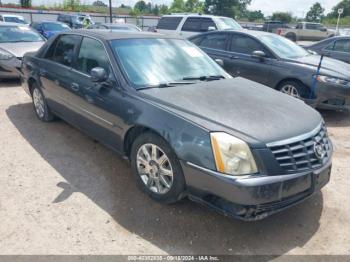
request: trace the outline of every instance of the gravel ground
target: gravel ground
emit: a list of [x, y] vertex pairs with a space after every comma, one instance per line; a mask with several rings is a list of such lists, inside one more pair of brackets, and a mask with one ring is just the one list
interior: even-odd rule
[[323, 112], [335, 149], [333, 169], [331, 181], [322, 191], [303, 203], [262, 221], [247, 223], [227, 218], [187, 200], [169, 206], [157, 204], [144, 195], [137, 189], [128, 164], [114, 153], [62, 121], [47, 124], [38, 121], [33, 112], [30, 99], [16, 82], [2, 82], [0, 86], [0, 219], [0, 254], [214, 254], [261, 254], [272, 255], [295, 254], [350, 254], [350, 214], [349, 195], [350, 181], [348, 177], [350, 173], [350, 114], [341, 112]]

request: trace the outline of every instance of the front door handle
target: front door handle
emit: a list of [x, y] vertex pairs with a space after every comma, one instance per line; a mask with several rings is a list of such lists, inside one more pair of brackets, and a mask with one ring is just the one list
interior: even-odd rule
[[71, 85], [71, 89], [74, 91], [78, 91], [79, 89], [79, 85], [76, 83], [72, 83]]
[[229, 58], [233, 59], [239, 59], [239, 56], [234, 56], [234, 55]]

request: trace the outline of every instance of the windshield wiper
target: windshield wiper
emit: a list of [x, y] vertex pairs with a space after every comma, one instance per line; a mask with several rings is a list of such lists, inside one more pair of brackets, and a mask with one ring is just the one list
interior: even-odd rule
[[224, 79], [226, 78], [222, 75], [208, 75], [210, 76], [206, 76], [192, 77], [184, 77], [183, 80], [193, 80], [206, 81], [210, 81]]
[[[136, 89], [139, 90], [150, 89], [155, 88], [162, 88], [173, 87], [177, 85], [184, 85], [195, 84], [195, 82], [191, 81], [175, 81], [173, 82], [169, 82], [161, 83], [153, 85], [146, 85]], [[186, 80], [188, 79], [183, 79]]]

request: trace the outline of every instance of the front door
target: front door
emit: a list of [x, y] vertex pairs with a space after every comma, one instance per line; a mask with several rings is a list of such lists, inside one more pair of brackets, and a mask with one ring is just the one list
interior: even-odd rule
[[[231, 38], [228, 49], [229, 53], [229, 60], [226, 62], [225, 60], [225, 70], [233, 76], [240, 76], [262, 84], [267, 84], [269, 79], [271, 68], [271, 56], [269, 51], [262, 45], [256, 40], [249, 36], [237, 33], [233, 33]], [[266, 58], [260, 59], [252, 57], [252, 53], [255, 51], [262, 51], [266, 54]]]
[[[104, 44], [98, 40], [88, 37], [84, 37], [81, 43], [80, 49], [77, 54], [77, 58], [75, 62], [71, 73], [74, 85], [76, 86], [79, 97], [79, 102], [76, 109], [80, 115], [78, 124], [81, 129], [85, 130], [91, 135], [100, 141], [121, 152], [122, 146], [122, 141], [121, 137], [123, 132], [123, 122], [120, 116], [127, 107], [123, 106], [124, 100], [121, 92], [118, 88], [118, 84], [112, 69], [111, 63], [104, 47]], [[103, 68], [107, 73], [109, 77], [104, 83], [97, 82], [93, 82], [90, 74], [92, 69], [97, 67]]]

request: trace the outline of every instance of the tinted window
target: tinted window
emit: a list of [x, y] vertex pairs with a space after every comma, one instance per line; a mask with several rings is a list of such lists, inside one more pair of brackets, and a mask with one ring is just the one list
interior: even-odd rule
[[197, 45], [201, 45], [200, 44], [203, 38], [203, 36], [197, 36], [192, 38], [191, 37], [190, 41], [195, 44]]
[[203, 47], [211, 48], [221, 50], [225, 50], [226, 48], [227, 34], [210, 34], [206, 36], [205, 36], [202, 41], [201, 40], [200, 46]]
[[209, 27], [216, 29], [217, 29], [215, 24], [212, 19], [208, 18], [202, 18], [201, 21], [201, 31], [208, 31], [209, 29]]
[[335, 51], [341, 52], [345, 52], [350, 53], [350, 40], [339, 40], [335, 42], [333, 49]]
[[86, 37], [82, 41], [78, 57], [76, 69], [87, 74], [90, 74], [91, 70], [96, 67], [100, 67], [104, 68], [107, 72], [110, 72], [109, 67], [109, 62], [108, 57], [105, 51], [104, 47], [102, 43], [96, 40]]
[[259, 50], [264, 51], [263, 48], [260, 43], [259, 43], [255, 40], [253, 38], [249, 37], [243, 35], [233, 34], [230, 46], [230, 51], [245, 54], [250, 54], [254, 51], [255, 51]]
[[53, 46], [50, 47], [45, 57], [46, 58], [67, 66], [71, 66], [73, 61], [74, 56], [74, 52], [79, 43], [81, 39], [81, 37], [76, 35], [63, 35], [58, 38], [53, 44], [55, 47], [53, 52]]
[[175, 30], [176, 30], [178, 26], [182, 19], [182, 17], [162, 17], [159, 21], [157, 27], [158, 29]]
[[303, 28], [302, 24], [297, 24], [296, 29], [303, 29]]
[[190, 18], [187, 18], [182, 28], [182, 31], [198, 32], [201, 31], [201, 18], [194, 18], [188, 17]]

